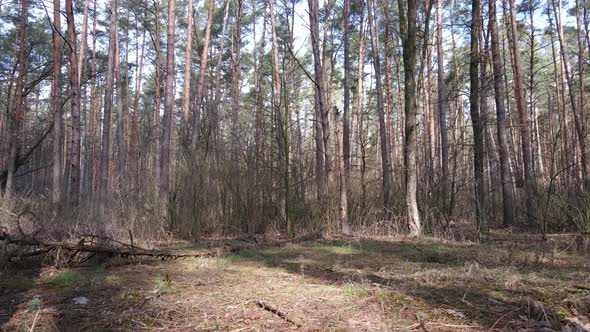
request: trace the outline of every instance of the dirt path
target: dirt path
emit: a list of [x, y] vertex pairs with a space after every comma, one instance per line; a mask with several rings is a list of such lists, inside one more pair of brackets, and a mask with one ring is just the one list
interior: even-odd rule
[[3, 272], [0, 276], [0, 329], [8, 331], [29, 331], [34, 323], [35, 331], [273, 331], [285, 330], [318, 331], [415, 331], [558, 330], [570, 320], [579, 320], [582, 325], [590, 319], [590, 291], [580, 286], [590, 284], [590, 265], [587, 258], [558, 253], [542, 256], [535, 251], [501, 249], [497, 247], [463, 244], [446, 244], [436, 241], [422, 240], [418, 242], [401, 239], [323, 242], [247, 251], [233, 256], [122, 264], [115, 262], [97, 267], [78, 269], [45, 269], [21, 272]]

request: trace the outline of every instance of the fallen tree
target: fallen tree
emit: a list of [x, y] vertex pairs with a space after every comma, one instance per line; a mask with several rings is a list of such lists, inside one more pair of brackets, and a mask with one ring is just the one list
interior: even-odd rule
[[[208, 257], [225, 255], [249, 249], [264, 247], [274, 247], [281, 246], [291, 243], [299, 243], [319, 239], [320, 235], [307, 235], [296, 238], [263, 242], [251, 237], [239, 239], [234, 243], [226, 242], [219, 246], [205, 250], [193, 252], [177, 252], [168, 250], [150, 249], [142, 248], [134, 245], [132, 235], [130, 231], [130, 244], [125, 243], [107, 238], [90, 235], [83, 238], [76, 242], [70, 241], [42, 241], [34, 239], [12, 238], [4, 231], [0, 236], [0, 266], [13, 262], [20, 261], [25, 258], [38, 256], [55, 254], [55, 260], [61, 262], [57, 265], [72, 266], [79, 265], [87, 262], [92, 258], [97, 255], [107, 258], [118, 257], [124, 258], [139, 257], [146, 257], [167, 260], [173, 260], [182, 258]], [[98, 238], [100, 243], [95, 242]]]

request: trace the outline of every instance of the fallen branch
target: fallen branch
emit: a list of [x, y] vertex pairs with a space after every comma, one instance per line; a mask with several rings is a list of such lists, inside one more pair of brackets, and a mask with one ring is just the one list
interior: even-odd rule
[[284, 313], [266, 303], [261, 301], [256, 300], [252, 302], [264, 310], [268, 311], [276, 315], [287, 322], [297, 326], [297, 327], [301, 327], [301, 325], [297, 323], [292, 320]]

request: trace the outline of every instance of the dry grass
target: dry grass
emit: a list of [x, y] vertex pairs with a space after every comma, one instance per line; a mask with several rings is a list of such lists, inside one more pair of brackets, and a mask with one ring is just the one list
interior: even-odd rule
[[[269, 248], [247, 251], [231, 256], [180, 260], [168, 262], [147, 261], [72, 270], [47, 268], [22, 272], [16, 277], [5, 271], [0, 276], [0, 330], [28, 331], [34, 321], [36, 331], [144, 331], [267, 331], [290, 330], [317, 331], [377, 331], [390, 330], [465, 331], [513, 330], [532, 331], [559, 329], [573, 319], [583, 324], [589, 321], [590, 302], [590, 263], [586, 257], [548, 248], [546, 255], [534, 244], [516, 249], [504, 243], [489, 245], [443, 241], [433, 239], [374, 238], [370, 239], [349, 239], [315, 242], [281, 248]], [[291, 322], [257, 305], [258, 300], [284, 314]], [[74, 304], [76, 297], [86, 297], [90, 301], [87, 305]]]

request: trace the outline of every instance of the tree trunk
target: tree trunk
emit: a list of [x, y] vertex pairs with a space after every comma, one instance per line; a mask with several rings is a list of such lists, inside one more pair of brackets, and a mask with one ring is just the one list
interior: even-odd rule
[[175, 53], [174, 45], [175, 25], [175, 18], [176, 0], [169, 0], [168, 5], [168, 9], [167, 20], [168, 24], [167, 29], [167, 36], [166, 49], [167, 53], [166, 62], [166, 77], [164, 111], [162, 123], [160, 163], [160, 179], [159, 194], [160, 198], [170, 210], [170, 169], [171, 141], [175, 93], [174, 85], [175, 81], [175, 65], [174, 61]]
[[581, 155], [583, 186], [586, 191], [590, 190], [590, 171], [588, 168], [588, 154], [586, 142], [586, 135], [587, 121], [585, 113], [585, 92], [584, 81], [585, 59], [585, 50], [584, 46], [585, 40], [581, 37], [582, 30], [580, 8], [580, 0], [575, 0], [576, 31], [576, 35], [578, 47], [578, 114], [576, 115], [576, 126], [578, 133]]
[[475, 184], [476, 212], [478, 228], [481, 236], [485, 236], [488, 232], [487, 213], [487, 201], [484, 176], [484, 126], [480, 118], [479, 101], [480, 86], [479, 83], [479, 66], [480, 62], [479, 49], [479, 42], [481, 27], [481, 5], [479, 0], [473, 0], [472, 5], [471, 39], [470, 62], [470, 112], [473, 130], [474, 148], [474, 168]]
[[109, 204], [109, 182], [110, 176], [109, 172], [111, 139], [111, 114], [114, 80], [114, 73], [116, 41], [117, 0], [111, 0], [110, 5], [111, 9], [109, 35], [109, 42], [107, 66], [105, 89], [102, 139], [102, 146], [100, 166], [99, 212], [99, 219], [104, 222], [106, 210]]
[[511, 45], [512, 52], [512, 60], [514, 76], [514, 88], [517, 110], [519, 115], [524, 173], [525, 198], [528, 222], [532, 225], [536, 221], [534, 206], [534, 195], [535, 181], [532, 169], [531, 155], [530, 130], [530, 122], [526, 108], [523, 88], [519, 43], [515, 13], [515, 9], [514, 0], [509, 0], [509, 18], [510, 22], [509, 41]]
[[18, 73], [15, 91], [14, 104], [14, 110], [10, 119], [9, 155], [8, 157], [7, 174], [4, 198], [6, 200], [10, 199], [14, 188], [14, 181], [17, 168], [18, 150], [20, 147], [19, 139], [21, 132], [22, 121], [25, 110], [25, 95], [28, 67], [28, 54], [29, 50], [28, 39], [28, 19], [27, 21], [29, 0], [22, 0], [21, 4], [17, 34], [17, 53], [16, 51]]
[[214, 0], [209, 0], [208, 9], [208, 14], [202, 52], [200, 58], [199, 73], [199, 77], [196, 88], [196, 93], [194, 106], [195, 110], [193, 116], [193, 125], [191, 137], [190, 152], [191, 150], [191, 162], [196, 162], [196, 158], [197, 148], [200, 131], [200, 110], [204, 92], [205, 74], [207, 63], [207, 58], [209, 46], [212, 22], [213, 18]]
[[83, 186], [87, 201], [93, 202], [92, 198], [94, 193], [95, 155], [96, 146], [95, 142], [96, 138], [96, 102], [95, 98], [96, 86], [96, 18], [96, 1], [93, 1], [93, 19], [92, 42], [92, 56], [90, 74], [90, 104], [87, 115], [87, 127], [85, 133], [84, 143], [85, 143]]
[[322, 197], [325, 192], [326, 184], [329, 166], [329, 130], [328, 113], [325, 102], [325, 90], [323, 70], [321, 60], [319, 34], [319, 7], [318, 0], [308, 0], [311, 36], [314, 67], [314, 77], [316, 114], [316, 155], [318, 171], [317, 177], [318, 183], [318, 191]]
[[60, 0], [54, 0], [53, 3], [54, 8], [53, 15], [54, 18], [52, 36], [53, 40], [53, 71], [52, 90], [51, 94], [52, 100], [51, 104], [52, 108], [53, 118], [52, 167], [52, 203], [57, 206], [62, 203], [63, 197], [63, 181], [62, 158], [63, 154], [62, 137], [62, 119], [60, 82], [61, 72], [61, 40], [60, 31], [61, 23]]
[[187, 136], [190, 120], [189, 112], [190, 100], [191, 66], [192, 68], [192, 37], [193, 15], [193, 0], [188, 0], [187, 23], [187, 31], [186, 29], [187, 36], [185, 54], [184, 74], [183, 93], [183, 117], [185, 124], [184, 129]]
[[[155, 91], [154, 114], [154, 130], [153, 135], [155, 144], [154, 145], [154, 151], [153, 168], [155, 171], [155, 183], [156, 187], [159, 186], [160, 173], [159, 154], [161, 144], [160, 139], [161, 138], [160, 131], [160, 119], [161, 97], [161, 86], [162, 72], [161, 59], [160, 36], [160, 13], [159, 0], [153, 0], [154, 5], [155, 35], [153, 42], [155, 51]], [[158, 189], [156, 188], [155, 192], [158, 193]]]
[[511, 183], [512, 182], [510, 171], [508, 145], [508, 135], [507, 130], [508, 126], [504, 104], [505, 96], [505, 92], [502, 77], [504, 71], [499, 46], [499, 41], [496, 14], [496, 0], [489, 0], [489, 27], [491, 38], [491, 49], [492, 57], [493, 77], [494, 93], [496, 108], [497, 136], [499, 153], [501, 185], [502, 189], [503, 223], [505, 227], [513, 224], [513, 212], [514, 201]]
[[278, 161], [280, 178], [284, 181], [281, 185], [283, 187], [283, 192], [279, 194], [279, 211], [281, 218], [287, 226], [288, 235], [293, 235], [294, 230], [292, 222], [289, 220], [288, 209], [289, 177], [288, 168], [288, 152], [287, 148], [288, 142], [287, 134], [288, 128], [287, 122], [287, 117], [283, 117], [281, 111], [281, 85], [280, 68], [278, 50], [278, 42], [275, 24], [275, 17], [273, 0], [269, 0], [268, 3], [270, 17], [271, 33], [271, 45], [273, 73], [272, 79], [273, 87], [273, 98], [274, 116], [276, 120], [277, 141], [278, 145], [279, 153]]
[[358, 167], [361, 173], [361, 208], [365, 208], [365, 177], [364, 138], [364, 79], [364, 72], [365, 50], [366, 37], [364, 12], [365, 6], [365, 0], [360, 0], [360, 19], [358, 51], [357, 70], [357, 90], [355, 110], [357, 121], [357, 126], [354, 128], [356, 132], [356, 138], [354, 142], [356, 146], [355, 151], [355, 163]]
[[231, 64], [232, 85], [231, 96], [232, 100], [231, 111], [231, 146], [232, 166], [234, 174], [236, 180], [239, 180], [240, 175], [239, 170], [239, 157], [238, 143], [239, 139], [238, 135], [240, 102], [240, 62], [241, 40], [241, 26], [243, 7], [243, 0], [237, 0], [235, 3], [237, 7], [236, 10], [236, 19], [234, 28], [232, 41]]
[[350, 170], [350, 123], [349, 119], [350, 107], [350, 73], [351, 69], [350, 60], [350, 5], [351, 0], [344, 0], [343, 23], [343, 34], [342, 39], [344, 50], [344, 72], [343, 87], [344, 91], [343, 118], [342, 132], [343, 134], [343, 156], [346, 174], [347, 178]]
[[336, 134], [336, 141], [339, 173], [339, 213], [341, 230], [343, 234], [348, 235], [351, 233], [351, 229], [348, 217], [348, 205], [346, 171], [343, 147], [343, 132], [341, 122], [340, 113], [337, 107], [334, 106]]
[[69, 205], [76, 207], [79, 201], [80, 181], [80, 128], [80, 89], [78, 67], [79, 60], [76, 56], [76, 39], [73, 6], [72, 0], [66, 0], [65, 4], [66, 8], [67, 26], [67, 37], [69, 49], [70, 92], [72, 124], [71, 147], [71, 153], [69, 169]]
[[138, 67], [136, 75], [133, 114], [133, 120], [131, 136], [131, 149], [130, 158], [132, 165], [132, 176], [135, 181], [135, 186], [139, 189], [140, 178], [139, 169], [140, 164], [139, 147], [139, 113], [140, 111], [139, 104], [141, 85], [143, 66], [143, 60], [145, 44], [145, 30], [143, 33], [141, 44], [141, 51], [139, 51], [139, 44], [136, 50], [136, 63], [138, 63]]
[[408, 221], [411, 235], [418, 236], [422, 233], [422, 229], [417, 202], [417, 167], [416, 163], [417, 135], [418, 124], [417, 113], [416, 80], [415, 76], [416, 60], [416, 38], [417, 2], [414, 0], [405, 1], [407, 4], [407, 12], [404, 6], [404, 0], [398, 0], [398, 4], [400, 16], [400, 30], [403, 48], [404, 76], [405, 89], [404, 90], [405, 134], [405, 151], [404, 156], [406, 195], [406, 208]]
[[445, 213], [448, 213], [447, 204], [447, 193], [449, 189], [449, 179], [448, 156], [449, 152], [448, 143], [447, 124], [448, 102], [448, 95], [444, 81], [444, 62], [442, 34], [443, 27], [442, 22], [443, 0], [437, 0], [437, 35], [436, 39], [437, 57], [437, 78], [438, 100], [438, 105], [440, 133], [440, 147], [441, 181], [441, 194], [442, 208]]
[[373, 0], [368, 0], [368, 11], [369, 25], [373, 57], [373, 62], [375, 74], [377, 103], [377, 108], [379, 119], [379, 131], [381, 144], [380, 144], [382, 167], [382, 172], [383, 180], [382, 184], [383, 206], [386, 211], [390, 209], [392, 205], [391, 198], [391, 165], [390, 156], [387, 145], [387, 141], [385, 115], [381, 76], [380, 55], [379, 40], [377, 24], [376, 9], [373, 3]]

